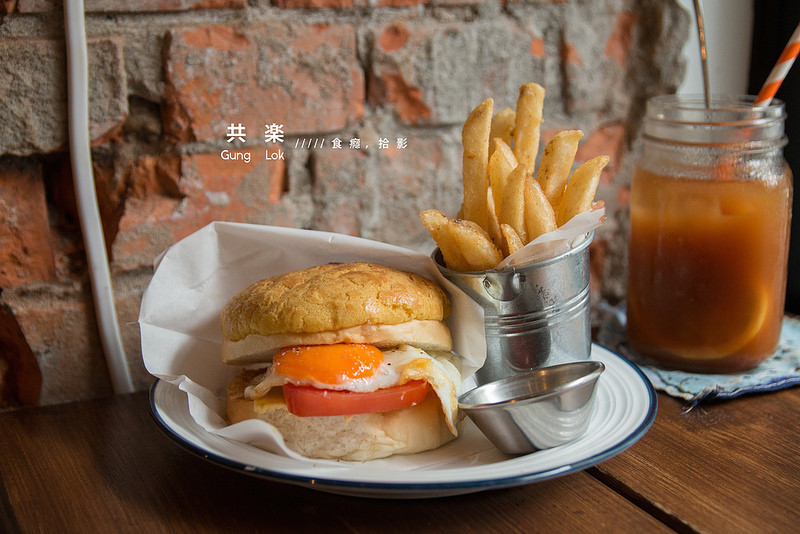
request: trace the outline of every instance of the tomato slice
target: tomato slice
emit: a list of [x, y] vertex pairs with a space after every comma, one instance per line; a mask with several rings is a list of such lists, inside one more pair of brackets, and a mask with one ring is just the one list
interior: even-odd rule
[[424, 400], [428, 391], [428, 382], [421, 380], [414, 380], [401, 385], [381, 389], [371, 392], [358, 392], [320, 389], [309, 386], [300, 386], [289, 384], [283, 386], [284, 399], [290, 412], [299, 417], [318, 416], [351, 415], [365, 413], [385, 412], [404, 408], [416, 405]]

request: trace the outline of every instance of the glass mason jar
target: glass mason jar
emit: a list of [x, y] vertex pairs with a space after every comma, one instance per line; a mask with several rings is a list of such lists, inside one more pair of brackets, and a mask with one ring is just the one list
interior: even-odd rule
[[785, 299], [792, 190], [792, 174], [783, 156], [785, 107], [776, 100], [769, 107], [753, 108], [754, 97], [714, 97], [708, 110], [703, 97], [668, 95], [649, 99], [643, 129], [644, 150], [634, 172], [631, 186], [628, 273], [627, 336], [632, 349], [642, 360], [666, 367], [696, 372], [733, 373], [753, 368], [773, 354], [779, 341]]

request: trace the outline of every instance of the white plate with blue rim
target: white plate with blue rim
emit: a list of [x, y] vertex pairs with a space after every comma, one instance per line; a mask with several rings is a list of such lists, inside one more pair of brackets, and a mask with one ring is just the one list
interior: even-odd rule
[[[619, 454], [643, 436], [653, 423], [657, 409], [656, 393], [649, 381], [635, 365], [624, 358], [598, 345], [592, 345], [591, 358], [603, 362], [606, 368], [598, 382], [590, 422], [585, 434], [576, 440], [557, 447], [519, 456], [505, 456], [468, 420], [459, 438], [436, 450], [436, 457], [446, 460], [434, 462], [419, 461], [418, 455], [398, 456], [366, 462], [342, 462], [299, 460], [270, 453], [245, 443], [235, 442], [207, 432], [194, 421], [189, 412], [186, 394], [170, 383], [157, 381], [150, 390], [150, 407], [155, 420], [168, 436], [188, 451], [218, 465], [239, 471], [247, 475], [337, 494], [375, 498], [428, 498], [471, 493], [532, 483], [584, 470]], [[418, 454], [435, 454], [431, 451]]]

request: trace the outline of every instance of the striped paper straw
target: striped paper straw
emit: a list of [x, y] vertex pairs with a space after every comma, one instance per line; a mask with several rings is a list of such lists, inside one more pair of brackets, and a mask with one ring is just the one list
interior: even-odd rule
[[771, 102], [793, 63], [800, 52], [800, 23], [798, 25], [758, 95], [753, 106], [767, 106]]

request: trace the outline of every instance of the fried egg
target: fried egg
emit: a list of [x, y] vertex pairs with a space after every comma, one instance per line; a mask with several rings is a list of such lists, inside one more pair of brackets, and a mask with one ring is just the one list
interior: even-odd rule
[[423, 350], [409, 345], [401, 345], [395, 348], [380, 350], [370, 344], [314, 345], [284, 348], [273, 357], [273, 364], [245, 390], [245, 398], [254, 399], [265, 396], [271, 389], [288, 383], [303, 386], [312, 386], [320, 389], [341, 390], [357, 392], [369, 392], [402, 384], [415, 380], [426, 380], [440, 399], [449, 429], [456, 435], [455, 423], [458, 407], [457, 397], [461, 379], [459, 371], [449, 353], [434, 352], [430, 354]]

